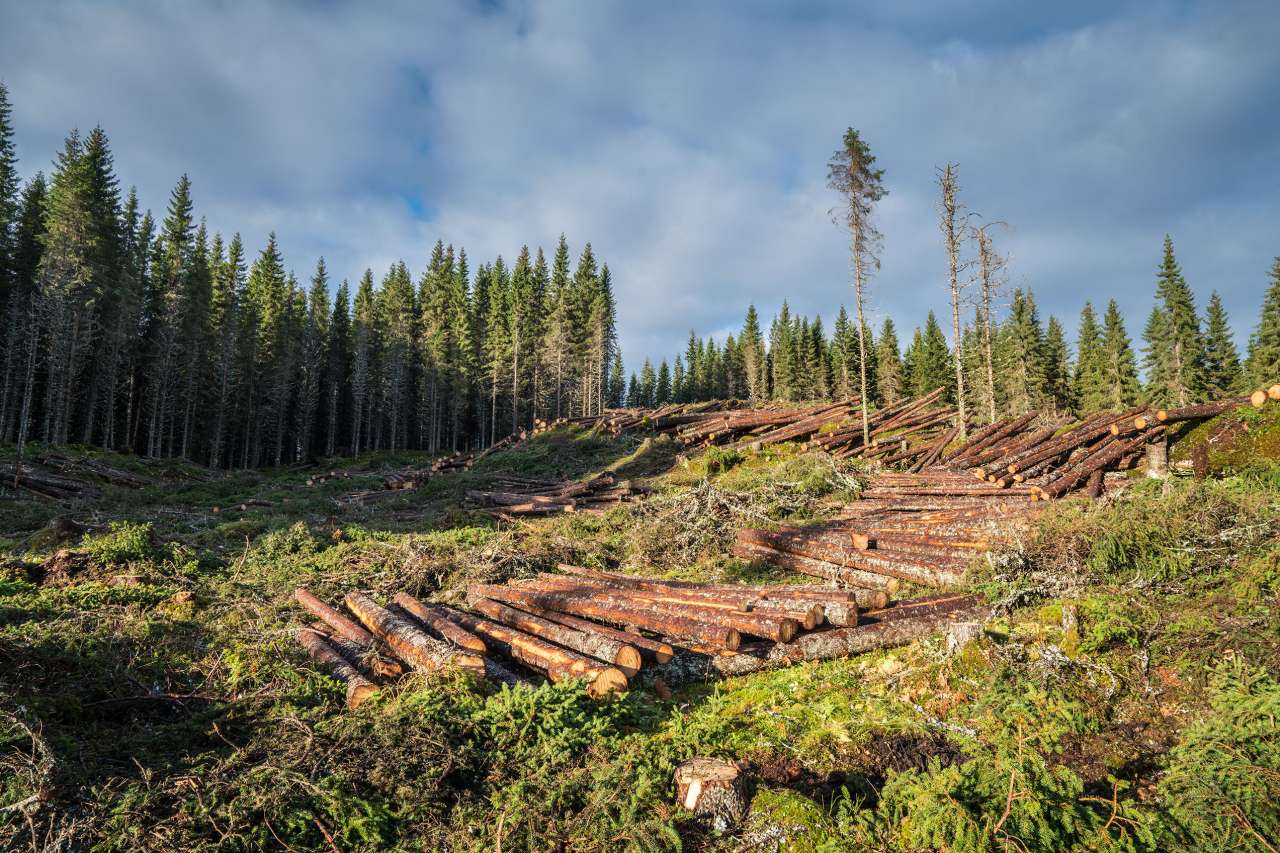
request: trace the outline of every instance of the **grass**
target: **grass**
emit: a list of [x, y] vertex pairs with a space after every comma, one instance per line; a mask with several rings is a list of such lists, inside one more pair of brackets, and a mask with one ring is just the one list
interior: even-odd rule
[[[404, 679], [355, 712], [343, 709], [341, 687], [309, 665], [289, 634], [301, 618], [289, 595], [300, 583], [331, 599], [354, 587], [457, 601], [467, 582], [527, 576], [566, 560], [693, 578], [790, 580], [772, 569], [724, 557], [736, 526], [820, 519], [859, 493], [862, 472], [788, 445], [758, 454], [691, 454], [667, 439], [640, 441], [559, 430], [390, 500], [363, 507], [340, 507], [337, 496], [379, 484], [385, 470], [429, 463], [417, 454], [377, 454], [330, 465], [351, 475], [308, 487], [313, 470], [237, 473], [201, 480], [195, 470], [94, 454], [160, 481], [140, 491], [105, 486], [101, 498], [80, 503], [0, 501], [0, 848], [124, 850], [496, 850], [931, 850], [1265, 849], [1276, 846], [1280, 769], [1280, 469], [1253, 461], [1216, 480], [1143, 481], [1106, 503], [1056, 503], [1024, 545], [1000, 556], [973, 578], [1006, 611], [979, 639], [950, 654], [940, 639], [853, 659], [810, 664], [683, 689], [667, 700], [645, 690], [597, 703], [572, 684], [500, 691], [456, 677]], [[597, 516], [566, 515], [509, 527], [462, 507], [462, 496], [504, 473], [575, 478], [606, 471], [657, 487], [650, 501]], [[729, 836], [710, 833], [674, 807], [670, 773], [693, 754], [741, 760], [750, 771], [752, 804], [746, 823]], [[84, 524], [89, 532], [60, 542], [59, 517]], [[50, 573], [47, 561], [62, 549], [68, 570]], [[250, 497], [270, 504], [237, 508]]]

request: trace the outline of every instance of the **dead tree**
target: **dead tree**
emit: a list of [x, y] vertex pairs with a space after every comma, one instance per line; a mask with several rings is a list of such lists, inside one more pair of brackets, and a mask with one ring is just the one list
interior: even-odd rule
[[948, 257], [948, 280], [952, 311], [954, 360], [956, 379], [956, 393], [960, 434], [962, 440], [967, 438], [966, 390], [961, 347], [961, 334], [960, 319], [961, 285], [959, 275], [964, 266], [960, 259], [961, 226], [957, 227], [957, 216], [963, 217], [963, 208], [957, 200], [958, 184], [956, 175], [958, 164], [948, 163], [939, 171], [938, 184], [941, 192], [940, 215], [940, 224]]
[[972, 229], [972, 234], [978, 246], [980, 294], [978, 308], [982, 355], [986, 376], [984, 392], [989, 423], [995, 423], [997, 419], [993, 352], [994, 322], [993, 303], [999, 287], [999, 273], [1004, 268], [1005, 260], [994, 250], [989, 230], [994, 226], [1003, 226], [1003, 222], [991, 222]]

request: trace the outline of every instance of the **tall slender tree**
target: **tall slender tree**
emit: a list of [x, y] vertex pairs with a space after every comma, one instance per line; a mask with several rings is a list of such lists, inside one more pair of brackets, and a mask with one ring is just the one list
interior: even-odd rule
[[[867, 368], [868, 349], [864, 333], [866, 327], [864, 313], [865, 293], [872, 270], [879, 267], [878, 251], [880, 236], [873, 219], [874, 205], [888, 193], [882, 184], [883, 170], [874, 167], [875, 158], [857, 132], [850, 127], [845, 131], [841, 148], [837, 149], [828, 164], [828, 184], [842, 196], [844, 204], [839, 217], [850, 233], [857, 329], [859, 341], [860, 397], [869, 400]], [[863, 406], [862, 411], [864, 444], [870, 445], [869, 407]]]
[[1251, 384], [1268, 386], [1280, 380], [1280, 256], [1276, 256], [1270, 271], [1270, 283], [1264, 296], [1257, 326], [1250, 338], [1248, 351], [1247, 374]]
[[1204, 394], [1211, 399], [1220, 399], [1240, 390], [1243, 385], [1243, 376], [1238, 351], [1236, 347], [1226, 311], [1216, 289], [1212, 294], [1206, 308], [1204, 346]]

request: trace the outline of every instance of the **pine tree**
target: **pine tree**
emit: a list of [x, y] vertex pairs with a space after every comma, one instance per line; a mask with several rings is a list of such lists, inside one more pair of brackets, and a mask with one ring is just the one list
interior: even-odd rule
[[[864, 400], [869, 398], [866, 368], [870, 350], [864, 337], [866, 322], [864, 314], [865, 290], [872, 269], [879, 267], [878, 250], [880, 236], [872, 220], [873, 206], [887, 194], [882, 182], [883, 170], [874, 167], [875, 159], [864, 140], [850, 126], [844, 135], [841, 148], [835, 152], [829, 164], [829, 186], [841, 194], [847, 205], [843, 217], [851, 237], [851, 253], [854, 270], [855, 316], [859, 338], [860, 395]], [[862, 413], [864, 445], [870, 445], [869, 408], [863, 405]]]
[[1140, 396], [1140, 386], [1137, 373], [1136, 361], [1117, 302], [1113, 298], [1108, 305], [1104, 320], [1104, 329], [1101, 347], [1102, 408], [1120, 409], [1134, 405]]
[[886, 318], [881, 329], [875, 352], [876, 374], [878, 379], [876, 403], [881, 406], [890, 405], [902, 399], [908, 386], [900, 352], [900, 346], [892, 319]]
[[1077, 341], [1077, 358], [1072, 380], [1074, 401], [1081, 410], [1087, 412], [1099, 410], [1107, 406], [1107, 390], [1104, 380], [1104, 357], [1101, 330], [1098, 325], [1092, 304], [1087, 301], [1081, 313]]
[[1070, 410], [1073, 404], [1072, 395], [1070, 354], [1062, 325], [1055, 316], [1050, 316], [1044, 340], [1043, 359], [1045, 370], [1043, 397], [1056, 413]]
[[615, 349], [611, 362], [609, 384], [608, 405], [614, 409], [626, 405], [626, 383], [623, 360], [620, 350]]
[[1162, 262], [1157, 276], [1156, 303], [1161, 319], [1148, 330], [1155, 336], [1146, 340], [1149, 395], [1153, 404], [1185, 406], [1204, 394], [1205, 349], [1203, 339], [1191, 289], [1185, 281], [1175, 257], [1171, 238], [1165, 236]]
[[1280, 380], [1280, 256], [1276, 256], [1270, 274], [1271, 281], [1264, 296], [1257, 327], [1251, 336], [1248, 351], [1247, 372], [1250, 383], [1256, 386], [1268, 387]]
[[1204, 394], [1211, 399], [1222, 399], [1243, 388], [1243, 377], [1239, 358], [1226, 312], [1219, 295], [1215, 289], [1211, 294], [1206, 310], [1204, 348], [1205, 355], [1204, 370]]
[[857, 393], [859, 363], [857, 353], [857, 338], [845, 308], [841, 306], [834, 325], [829, 357], [832, 371], [832, 385], [834, 396], [847, 399]]

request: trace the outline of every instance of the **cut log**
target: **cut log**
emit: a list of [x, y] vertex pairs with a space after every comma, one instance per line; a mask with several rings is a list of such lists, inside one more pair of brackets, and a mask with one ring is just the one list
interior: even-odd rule
[[863, 570], [844, 567], [820, 560], [775, 550], [745, 542], [737, 541], [731, 547], [730, 552], [733, 556], [749, 560], [759, 560], [803, 574], [824, 578], [857, 587], [891, 593], [897, 590], [900, 583], [898, 579]]
[[374, 636], [334, 608], [319, 599], [303, 587], [299, 587], [294, 594], [296, 600], [303, 608], [323, 622], [339, 636], [360, 646], [370, 648], [374, 646]]
[[637, 633], [630, 632], [603, 625], [572, 615], [525, 605], [522, 609], [548, 620], [585, 632], [591, 633], [629, 645], [638, 650], [644, 660], [660, 664], [665, 663], [670, 660], [674, 653], [674, 649], [670, 644], [649, 638]]
[[419, 671], [434, 672], [449, 666], [455, 666], [483, 676], [483, 658], [473, 653], [459, 651], [448, 644], [433, 638], [401, 617], [377, 604], [367, 595], [357, 592], [349, 592], [344, 599], [344, 603], [368, 630], [387, 644], [397, 656]]
[[295, 636], [314, 662], [323, 666], [330, 675], [346, 685], [346, 703], [348, 707], [354, 709], [377, 693], [378, 688], [365, 678], [330, 645], [322, 634], [307, 628], [299, 628]]
[[464, 627], [492, 643], [511, 659], [544, 673], [554, 682], [580, 678], [586, 680], [588, 693], [596, 697], [623, 691], [627, 688], [627, 677], [621, 670], [576, 652], [563, 648], [539, 638], [478, 616], [460, 613], [458, 619]]
[[496, 622], [541, 638], [616, 666], [629, 678], [634, 676], [640, 669], [642, 661], [639, 651], [634, 647], [593, 633], [589, 633], [565, 626], [490, 599], [481, 599], [471, 604], [475, 610]]
[[461, 648], [482, 654], [488, 651], [483, 640], [463, 628], [452, 619], [453, 610], [437, 605], [425, 603], [405, 593], [397, 593], [393, 600], [397, 604], [436, 634], [440, 638]]
[[382, 655], [372, 646], [364, 646], [331, 633], [331, 627], [324, 623], [317, 621], [308, 626], [312, 631], [322, 634], [329, 644], [365, 674], [371, 674], [380, 678], [398, 678], [404, 674], [405, 668], [401, 662], [392, 657]]
[[473, 597], [490, 598], [521, 607], [531, 606], [625, 626], [634, 626], [663, 635], [697, 640], [725, 649], [736, 649], [741, 641], [738, 631], [728, 626], [660, 613], [654, 608], [637, 606], [633, 604], [605, 604], [570, 593], [486, 585], [474, 585], [467, 590]]
[[[1225, 400], [1171, 409], [1161, 409], [1156, 412], [1156, 420], [1162, 423], [1171, 423], [1180, 421], [1210, 418], [1235, 409], [1253, 401], [1249, 395]], [[1254, 394], [1260, 393], [1264, 402], [1267, 396], [1265, 390]]]

